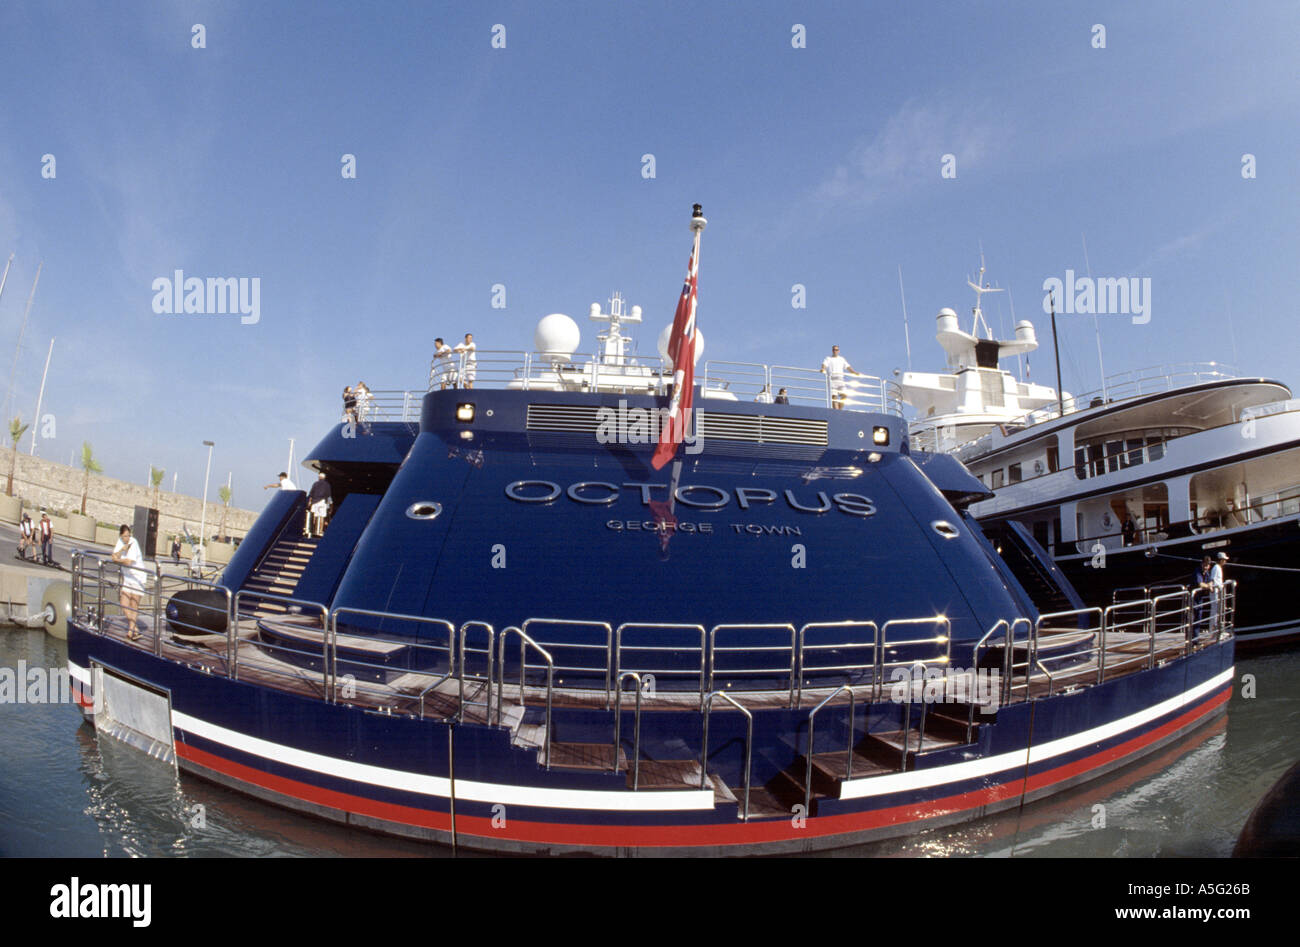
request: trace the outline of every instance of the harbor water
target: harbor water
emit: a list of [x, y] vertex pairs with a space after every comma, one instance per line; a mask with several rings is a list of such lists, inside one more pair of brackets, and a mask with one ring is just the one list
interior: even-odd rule
[[[108, 737], [98, 737], [73, 703], [0, 703], [0, 856], [122, 857], [127, 856], [333, 856], [448, 857], [447, 848], [382, 836], [299, 815], [197, 779]], [[1236, 683], [1227, 714], [1178, 743], [1107, 776], [1060, 794], [986, 819], [836, 851], [832, 856], [1147, 857], [1227, 857], [1252, 807], [1300, 754], [1300, 651], [1238, 658]], [[66, 644], [35, 630], [0, 628], [0, 668], [66, 668]]]

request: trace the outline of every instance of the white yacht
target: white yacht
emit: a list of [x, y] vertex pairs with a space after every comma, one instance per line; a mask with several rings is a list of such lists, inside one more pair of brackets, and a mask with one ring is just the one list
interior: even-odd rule
[[937, 338], [948, 356], [948, 373], [904, 373], [902, 397], [917, 413], [910, 423], [912, 449], [952, 453], [996, 495], [970, 507], [990, 536], [1021, 534], [1045, 547], [1085, 600], [1115, 602], [1144, 595], [1165, 584], [1189, 584], [1204, 554], [1228, 553], [1227, 573], [1239, 581], [1237, 629], [1240, 648], [1282, 644], [1300, 638], [1300, 607], [1289, 586], [1300, 574], [1300, 403], [1282, 381], [1240, 375], [1220, 363], [1164, 365], [1107, 377], [1099, 391], [1076, 395], [1021, 381], [1002, 366], [1003, 359], [1038, 348], [1032, 323], [1017, 322], [1012, 340], [995, 340], [982, 316], [979, 299], [987, 291], [981, 271], [971, 332], [962, 332], [952, 309], [939, 311]]

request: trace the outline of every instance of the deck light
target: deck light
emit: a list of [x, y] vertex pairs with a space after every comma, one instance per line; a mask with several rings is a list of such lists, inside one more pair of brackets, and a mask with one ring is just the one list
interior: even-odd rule
[[890, 436], [889, 428], [885, 426], [875, 426], [873, 429], [873, 443], [877, 445], [884, 446], [889, 444]]
[[456, 416], [457, 420], [465, 423], [469, 423], [473, 421], [475, 416], [475, 405], [472, 403], [458, 403], [456, 411]]

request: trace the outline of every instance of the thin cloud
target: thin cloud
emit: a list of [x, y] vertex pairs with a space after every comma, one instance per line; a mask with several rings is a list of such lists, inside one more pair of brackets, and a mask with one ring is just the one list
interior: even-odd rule
[[999, 137], [1006, 138], [991, 121], [978, 117], [983, 109], [959, 112], [949, 107], [909, 102], [887, 120], [884, 126], [873, 138], [858, 145], [847, 160], [835, 168], [816, 190], [815, 197], [826, 201], [870, 204], [886, 196], [909, 190], [923, 181], [939, 179], [943, 155], [954, 155], [958, 174], [983, 163], [997, 150]]

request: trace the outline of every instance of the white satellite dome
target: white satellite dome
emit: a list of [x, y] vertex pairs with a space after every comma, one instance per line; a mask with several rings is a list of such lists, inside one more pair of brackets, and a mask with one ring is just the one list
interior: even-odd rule
[[578, 348], [580, 343], [580, 331], [576, 322], [567, 315], [560, 313], [552, 313], [539, 320], [534, 333], [535, 351], [555, 355], [571, 356]]
[[[669, 323], [663, 330], [658, 339], [657, 347], [666, 367], [671, 370], [674, 366], [668, 355], [668, 345], [672, 334], [673, 324]], [[697, 328], [695, 334], [695, 343], [694, 364], [698, 365], [705, 347], [705, 339], [702, 331]]]

